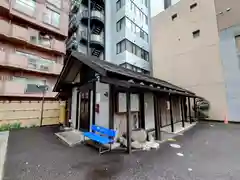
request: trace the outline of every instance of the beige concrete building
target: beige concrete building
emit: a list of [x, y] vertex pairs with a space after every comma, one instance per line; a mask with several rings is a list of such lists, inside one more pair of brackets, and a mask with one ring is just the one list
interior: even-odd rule
[[240, 59], [240, 12], [239, 10], [240, 4], [239, 0], [187, 0], [181, 0], [181, 1], [152, 18], [153, 68], [153, 75], [158, 78], [161, 78], [190, 90], [207, 99], [210, 103], [210, 119], [217, 120], [222, 120], [227, 116], [230, 121], [240, 121]]
[[52, 90], [58, 76], [62, 70], [64, 57], [66, 52], [65, 40], [68, 34], [68, 28], [70, 0], [0, 0], [0, 125], [9, 123], [20, 122], [23, 126], [39, 124], [41, 115], [40, 111], [41, 107], [42, 91], [39, 87], [42, 86], [46, 87], [43, 118], [44, 124], [54, 124], [58, 122], [59, 107], [59, 103], [55, 98], [56, 94]]

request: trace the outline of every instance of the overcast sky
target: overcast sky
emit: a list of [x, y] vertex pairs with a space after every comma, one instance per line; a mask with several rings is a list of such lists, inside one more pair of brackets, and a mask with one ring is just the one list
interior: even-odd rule
[[[150, 0], [151, 4], [151, 16], [155, 16], [156, 15], [160, 12], [164, 10], [164, 2], [163, 4], [164, 0]], [[180, 1], [181, 0], [172, 0], [173, 5], [174, 4]]]

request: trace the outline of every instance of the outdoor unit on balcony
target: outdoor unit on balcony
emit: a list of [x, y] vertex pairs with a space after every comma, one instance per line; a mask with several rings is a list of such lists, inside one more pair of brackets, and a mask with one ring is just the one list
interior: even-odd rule
[[44, 65], [40, 65], [40, 70], [45, 71], [49, 71], [49, 67]]

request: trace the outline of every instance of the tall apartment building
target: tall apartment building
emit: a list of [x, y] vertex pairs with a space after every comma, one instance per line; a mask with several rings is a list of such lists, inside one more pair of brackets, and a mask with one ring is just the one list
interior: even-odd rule
[[[1, 68], [0, 75], [0, 100], [17, 100], [25, 98], [28, 102], [33, 99], [42, 97], [42, 91], [38, 85], [47, 85], [47, 90], [45, 97], [52, 100], [56, 95], [52, 90], [57, 78], [60, 73], [63, 66], [63, 59], [66, 52], [65, 40], [68, 34], [69, 4], [70, 4], [68, 0], [0, 0], [0, 64]], [[16, 107], [7, 106], [11, 109], [20, 108], [21, 104]], [[23, 114], [11, 118], [21, 118], [20, 116], [24, 114], [24, 112], [20, 112]], [[0, 120], [4, 121], [5, 116], [0, 116]], [[31, 108], [31, 104], [27, 104], [25, 108]], [[5, 107], [1, 102], [1, 110]]]
[[162, 12], [152, 19], [153, 59], [153, 73], [155, 77], [159, 77], [181, 86], [195, 92], [200, 96], [205, 97], [210, 103], [210, 119], [219, 120], [223, 120], [226, 116], [229, 121], [240, 121], [240, 54], [240, 12], [239, 10], [240, 4], [239, 0], [181, 0], [181, 1]]
[[151, 51], [149, 30], [150, 28], [150, 5], [149, 0], [108, 0], [104, 1], [90, 0], [73, 0], [70, 13], [69, 32], [69, 37], [67, 41], [67, 48], [68, 52], [75, 50], [92, 56], [96, 56], [100, 59], [110, 61], [124, 67], [140, 72], [148, 74], [151, 72]]

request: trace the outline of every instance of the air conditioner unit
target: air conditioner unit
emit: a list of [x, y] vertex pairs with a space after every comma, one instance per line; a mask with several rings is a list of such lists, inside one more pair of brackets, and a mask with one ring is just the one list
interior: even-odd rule
[[47, 71], [49, 71], [49, 67], [44, 65], [40, 65], [40, 70]]

